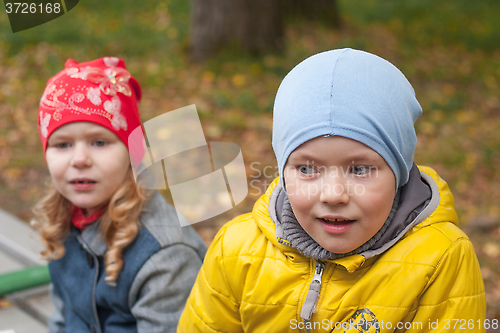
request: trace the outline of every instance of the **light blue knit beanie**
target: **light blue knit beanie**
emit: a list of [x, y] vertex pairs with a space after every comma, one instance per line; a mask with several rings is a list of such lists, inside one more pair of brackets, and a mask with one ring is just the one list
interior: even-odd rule
[[423, 111], [415, 96], [414, 90], [404, 75], [391, 63], [375, 55], [362, 51], [350, 49], [339, 49], [320, 53], [310, 57], [300, 63], [288, 73], [279, 87], [274, 104], [272, 145], [278, 162], [280, 181], [284, 184], [283, 173], [284, 167], [290, 154], [303, 143], [319, 136], [330, 135], [342, 136], [361, 142], [374, 150], [384, 158], [394, 173], [397, 187], [403, 186], [408, 180], [417, 140], [413, 124]]

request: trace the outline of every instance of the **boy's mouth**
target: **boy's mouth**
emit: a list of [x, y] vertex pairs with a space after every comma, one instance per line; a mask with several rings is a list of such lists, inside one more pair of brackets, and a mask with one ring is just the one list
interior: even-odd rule
[[346, 224], [350, 223], [355, 222], [355, 220], [342, 218], [318, 218], [321, 220], [327, 223], [332, 224], [338, 224], [336, 225], [342, 224]]
[[338, 235], [343, 234], [349, 231], [356, 221], [356, 220], [346, 218], [342, 217], [324, 217], [320, 218], [317, 218], [323, 228], [327, 233]]

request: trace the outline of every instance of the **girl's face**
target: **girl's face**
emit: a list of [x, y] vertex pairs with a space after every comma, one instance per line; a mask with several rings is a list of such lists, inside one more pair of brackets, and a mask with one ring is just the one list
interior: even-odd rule
[[334, 253], [346, 253], [356, 249], [375, 235], [384, 224], [392, 207], [395, 194], [395, 177], [393, 171], [379, 154], [367, 146], [357, 141], [338, 136], [315, 138], [303, 144], [291, 153], [284, 170], [285, 187], [293, 210], [299, 223], [310, 236], [325, 249]]
[[102, 126], [89, 122], [80, 121], [67, 124], [60, 127], [49, 136], [46, 152], [46, 159], [49, 171], [56, 188], [70, 202], [86, 211], [86, 215], [90, 214], [102, 204], [108, 201], [124, 181], [130, 164], [129, 154], [126, 146], [113, 132]]

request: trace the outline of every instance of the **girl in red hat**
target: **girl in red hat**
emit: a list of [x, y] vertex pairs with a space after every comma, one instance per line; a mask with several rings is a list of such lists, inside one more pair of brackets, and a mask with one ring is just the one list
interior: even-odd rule
[[181, 228], [175, 211], [157, 191], [146, 190], [136, 184], [132, 168], [138, 165], [144, 154], [144, 149], [129, 149], [128, 135], [141, 124], [137, 103], [141, 97], [141, 85], [128, 73], [123, 60], [115, 57], [107, 57], [84, 63], [68, 60], [64, 69], [49, 80], [40, 102], [38, 124], [46, 161], [52, 180], [50, 189], [33, 210], [35, 217], [31, 223], [40, 233], [45, 250], [41, 256], [50, 261], [49, 266], [52, 281], [51, 292], [56, 311], [49, 320], [49, 332], [175, 332], [179, 317], [202, 262], [206, 250], [203, 241], [190, 226]]

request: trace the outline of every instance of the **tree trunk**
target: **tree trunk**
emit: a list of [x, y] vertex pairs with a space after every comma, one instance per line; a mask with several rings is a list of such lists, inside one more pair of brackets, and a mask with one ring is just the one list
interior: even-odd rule
[[258, 53], [264, 50], [269, 51], [282, 51], [284, 46], [284, 26], [282, 13], [279, 0], [192, 0], [192, 20], [191, 47], [190, 51], [192, 59], [197, 62], [205, 60], [211, 56], [221, 47], [225, 45], [238, 44], [246, 50], [252, 53]]
[[340, 28], [340, 17], [337, 5], [337, 0], [192, 0], [192, 25], [190, 51], [191, 59], [197, 62], [203, 61], [215, 54], [221, 47], [237, 44], [250, 53], [271, 52], [282, 51], [284, 47], [284, 17], [295, 17], [322, 22], [336, 28]]
[[317, 21], [326, 24], [335, 28], [340, 28], [341, 22], [337, 4], [337, 0], [282, 0], [282, 8], [284, 11], [286, 17], [292, 17], [304, 18], [311, 21]]

